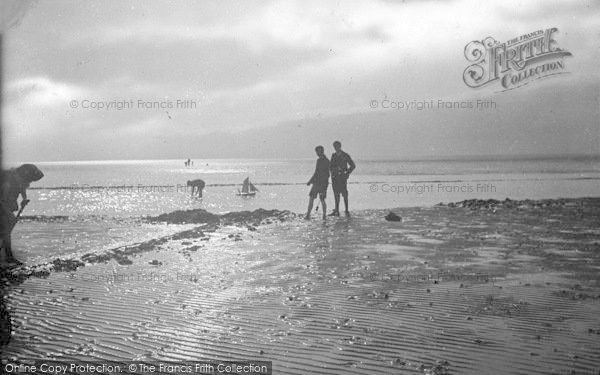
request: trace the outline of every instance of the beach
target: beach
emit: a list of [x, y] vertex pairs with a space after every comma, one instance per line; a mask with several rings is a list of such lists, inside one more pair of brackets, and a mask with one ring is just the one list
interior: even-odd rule
[[600, 1], [308, 1], [94, 1], [0, 0], [0, 244], [0, 374], [127, 374], [378, 375], [382, 374], [469, 375], [600, 375], [600, 76], [598, 68]]
[[[7, 307], [13, 322], [12, 341], [2, 349], [2, 365], [36, 359], [91, 361], [187, 362], [197, 360], [246, 361], [272, 361], [273, 374], [375, 374], [390, 373], [461, 374], [597, 374], [600, 368], [600, 228], [600, 198], [572, 198], [539, 200], [470, 200], [457, 203], [392, 209], [403, 221], [390, 223], [383, 218], [390, 210], [376, 209], [355, 210], [351, 217], [302, 220], [300, 214], [284, 210], [259, 210], [218, 215], [199, 209], [146, 217], [143, 222], [167, 228], [160, 235], [140, 242], [75, 256], [11, 271], [4, 279]], [[28, 277], [16, 276], [34, 272]]]

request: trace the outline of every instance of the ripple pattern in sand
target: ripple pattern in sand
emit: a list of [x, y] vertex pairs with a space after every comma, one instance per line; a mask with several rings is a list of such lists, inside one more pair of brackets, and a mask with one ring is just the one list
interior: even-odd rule
[[[1, 357], [11, 359], [45, 357], [61, 359], [186, 360], [211, 358], [224, 360], [239, 359], [272, 360], [276, 374], [379, 374], [383, 373], [480, 374], [482, 369], [497, 374], [591, 373], [598, 370], [600, 293], [597, 279], [575, 280], [574, 260], [564, 259], [565, 269], [560, 269], [556, 253], [544, 251], [544, 247], [575, 246], [579, 244], [559, 241], [547, 244], [523, 237], [520, 226], [529, 219], [476, 217], [445, 212], [446, 208], [405, 210], [401, 215], [415, 218], [400, 227], [377, 221], [381, 212], [365, 212], [348, 219], [306, 223], [298, 221], [261, 227], [256, 231], [227, 226], [210, 235], [210, 240], [184, 239], [169, 241], [152, 252], [136, 254], [131, 265], [119, 265], [112, 261], [84, 267], [72, 273], [53, 273], [46, 279], [31, 279], [10, 290], [10, 309], [15, 325], [15, 335]], [[494, 281], [429, 279], [425, 280], [371, 280], [367, 275], [394, 272], [432, 274], [445, 268], [449, 259], [457, 262], [452, 271], [466, 274], [477, 271], [494, 273]], [[598, 256], [582, 248], [583, 256], [597, 266]], [[481, 224], [475, 229], [468, 227], [469, 220]]]

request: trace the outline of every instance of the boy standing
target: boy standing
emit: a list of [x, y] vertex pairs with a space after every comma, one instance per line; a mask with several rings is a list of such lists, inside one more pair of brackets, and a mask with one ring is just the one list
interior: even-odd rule
[[330, 164], [331, 170], [332, 184], [335, 201], [335, 208], [329, 216], [339, 216], [340, 193], [343, 196], [346, 216], [350, 216], [349, 209], [347, 184], [348, 176], [352, 173], [356, 166], [349, 154], [348, 154], [341, 149], [341, 142], [335, 141], [333, 144], [335, 151], [332, 155]]
[[306, 185], [313, 185], [309, 194], [309, 202], [307, 212], [305, 219], [309, 221], [311, 211], [312, 211], [314, 199], [319, 195], [320, 200], [322, 207], [323, 219], [326, 219], [326, 202], [325, 202], [328, 185], [330, 165], [329, 161], [325, 155], [323, 146], [317, 146], [315, 150], [318, 157], [314, 174]]

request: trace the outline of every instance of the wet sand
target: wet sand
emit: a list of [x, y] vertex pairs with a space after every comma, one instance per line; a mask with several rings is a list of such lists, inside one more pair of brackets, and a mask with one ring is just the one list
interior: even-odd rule
[[[184, 222], [196, 221], [197, 227], [179, 234], [89, 257], [36, 268], [38, 274], [6, 286], [7, 307], [12, 317], [13, 333], [10, 343], [2, 348], [2, 361], [18, 361], [42, 358], [85, 360], [110, 360], [179, 361], [200, 359], [273, 361], [274, 374], [363, 374], [414, 373], [437, 374], [599, 374], [600, 361], [600, 199], [569, 199], [538, 201], [474, 201], [430, 207], [395, 209], [402, 222], [385, 221], [386, 210], [356, 211], [351, 218], [304, 221], [293, 215], [271, 212], [216, 218], [191, 214]], [[181, 215], [153, 218], [175, 222]]]

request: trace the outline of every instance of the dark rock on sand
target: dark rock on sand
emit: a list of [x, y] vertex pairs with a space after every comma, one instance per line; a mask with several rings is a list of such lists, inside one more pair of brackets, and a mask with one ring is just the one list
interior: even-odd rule
[[229, 233], [228, 238], [233, 240], [236, 241], [242, 241], [242, 238], [240, 233], [235, 233], [237, 234], [230, 234]]
[[297, 216], [289, 211], [259, 209], [252, 211], [248, 211], [232, 212], [221, 215], [213, 214], [202, 209], [193, 209], [195, 210], [176, 211], [154, 217], [147, 217], [146, 219], [151, 222], [165, 222], [174, 224], [195, 223], [218, 223], [226, 225], [250, 225], [257, 226], [263, 221], [275, 218], [280, 221], [284, 221]]
[[[471, 200], [466, 200], [459, 202], [453, 203], [449, 203], [447, 207], [458, 207], [474, 209], [489, 208], [494, 208], [500, 206], [502, 202], [494, 199], [483, 200], [479, 199], [469, 199]], [[508, 198], [507, 201], [511, 201]]]
[[107, 262], [111, 260], [115, 260], [120, 264], [125, 265], [132, 264], [132, 261], [127, 257], [134, 254], [151, 251], [170, 240], [168, 236], [142, 242], [137, 244], [125, 246], [109, 250], [101, 254], [88, 253], [81, 257], [81, 260], [88, 263], [96, 263]]
[[70, 218], [72, 217], [61, 215], [48, 216], [44, 215], [23, 215], [20, 217], [20, 221], [40, 222], [53, 223], [57, 222], [59, 223], [63, 222], [67, 222], [72, 219]]
[[50, 264], [43, 264], [43, 265], [28, 267], [30, 266], [19, 266], [11, 268], [4, 268], [0, 270], [0, 285], [3, 287], [8, 284], [19, 284], [23, 282], [30, 277], [48, 277], [50, 274]]
[[72, 259], [61, 260], [63, 259], [56, 258], [52, 263], [54, 270], [59, 272], [62, 271], [74, 271], [81, 267], [86, 265], [81, 261]]
[[154, 217], [148, 217], [147, 219], [152, 222], [164, 222], [176, 224], [191, 223], [210, 223], [219, 221], [219, 216], [206, 211], [202, 209], [196, 209], [192, 210], [188, 210], [182, 211], [180, 210], [169, 213], [164, 214]]
[[32, 266], [22, 265], [14, 265], [0, 269], [0, 278], [3, 286], [7, 283], [14, 284], [18, 284], [24, 281], [30, 277], [48, 277], [51, 271], [64, 272], [69, 272], [74, 271], [85, 265], [83, 262], [73, 259], [61, 259], [57, 258], [51, 262]]
[[391, 211], [385, 216], [385, 220], [389, 221], [400, 222], [402, 221], [402, 218], [396, 214]]
[[[202, 238], [206, 236], [204, 232], [202, 227], [197, 227], [190, 230], [179, 232], [171, 236], [171, 240], [189, 239]], [[188, 241], [183, 241], [181, 245], [189, 245], [192, 243]]]
[[528, 199], [524, 200], [513, 200], [506, 198], [505, 200], [487, 199], [488, 200], [477, 199], [473, 199], [450, 203], [447, 204], [441, 203], [437, 206], [445, 206], [453, 208], [466, 208], [474, 210], [479, 209], [497, 209], [501, 208], [508, 209], [519, 209], [517, 210], [548, 208], [568, 206], [585, 205], [586, 200], [594, 198], [568, 199], [550, 199], [532, 200]]

